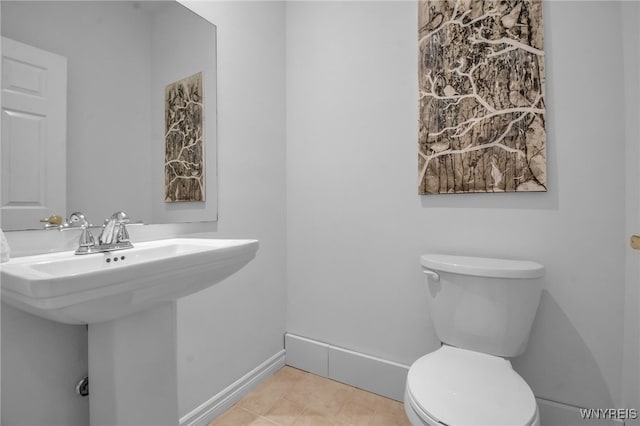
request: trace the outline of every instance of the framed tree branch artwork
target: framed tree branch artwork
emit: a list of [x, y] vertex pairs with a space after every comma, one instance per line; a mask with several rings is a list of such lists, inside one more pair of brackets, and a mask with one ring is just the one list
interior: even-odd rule
[[205, 201], [205, 187], [204, 116], [203, 83], [203, 73], [198, 73], [166, 86], [165, 93], [165, 202], [198, 202]]
[[418, 38], [419, 60], [419, 81], [418, 184], [419, 194], [547, 191], [546, 157], [545, 92], [542, 0], [420, 0]]

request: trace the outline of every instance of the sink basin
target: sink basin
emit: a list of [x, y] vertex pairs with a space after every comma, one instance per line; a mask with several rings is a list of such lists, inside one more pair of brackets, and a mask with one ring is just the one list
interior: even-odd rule
[[90, 324], [119, 318], [145, 309], [160, 302], [172, 301], [201, 290], [217, 283], [240, 269], [255, 257], [258, 246], [258, 240], [228, 240], [218, 239], [176, 238], [134, 244], [133, 249], [80, 256], [74, 255], [73, 251], [15, 258], [0, 266], [2, 300], [17, 308], [54, 321], [70, 324]]

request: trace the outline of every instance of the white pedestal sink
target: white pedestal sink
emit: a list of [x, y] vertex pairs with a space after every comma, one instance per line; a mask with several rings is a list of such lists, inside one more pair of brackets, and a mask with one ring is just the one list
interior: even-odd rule
[[16, 258], [0, 266], [3, 301], [17, 308], [54, 321], [71, 324], [89, 324], [90, 425], [149, 426], [177, 425], [179, 421], [177, 390], [176, 300], [215, 284], [239, 270], [256, 256], [258, 240], [183, 239], [179, 238], [140, 243], [128, 250], [82, 256], [76, 256], [73, 251]]

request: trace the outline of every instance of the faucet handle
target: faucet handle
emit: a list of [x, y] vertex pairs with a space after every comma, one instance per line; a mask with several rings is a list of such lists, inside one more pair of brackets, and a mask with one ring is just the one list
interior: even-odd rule
[[86, 225], [82, 225], [81, 236], [80, 234], [79, 243], [79, 247], [91, 247], [95, 245], [95, 241], [93, 236], [91, 232], [87, 227]]
[[119, 224], [118, 234], [117, 232], [116, 241], [119, 242], [128, 242], [130, 239], [129, 234], [126, 227], [124, 222], [123, 222]]

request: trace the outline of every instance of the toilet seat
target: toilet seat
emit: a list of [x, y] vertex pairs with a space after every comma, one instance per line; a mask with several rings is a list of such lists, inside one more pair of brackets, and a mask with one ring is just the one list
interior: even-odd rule
[[406, 391], [410, 402], [416, 412], [428, 424], [438, 422], [448, 425], [492, 425], [527, 426], [537, 422], [537, 406], [535, 398], [527, 383], [513, 370], [509, 361], [495, 356], [445, 345], [439, 349], [418, 359], [411, 367], [408, 374]]

